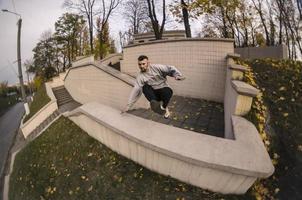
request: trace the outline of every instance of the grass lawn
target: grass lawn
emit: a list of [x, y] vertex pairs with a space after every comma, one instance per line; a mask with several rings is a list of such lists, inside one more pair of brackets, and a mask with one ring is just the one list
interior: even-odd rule
[[197, 188], [178, 181], [174, 179], [157, 174], [117, 154], [89, 136], [70, 120], [66, 118], [61, 117], [49, 128], [40, 136], [23, 149], [16, 157], [13, 173], [11, 177], [9, 198], [12, 200], [59, 199], [87, 199], [91, 200], [104, 199], [176, 199], [180, 200], [187, 199], [253, 199], [249, 193], [243, 196], [231, 196], [214, 193]]
[[302, 199], [302, 193], [301, 189], [302, 183], [302, 62], [286, 60], [260, 59], [246, 62], [241, 61], [241, 63], [251, 66], [250, 71], [246, 74], [246, 78], [249, 83], [260, 89], [261, 94], [254, 100], [252, 110], [247, 117], [255, 124], [269, 152], [275, 167], [275, 173], [268, 179], [263, 180], [254, 186], [259, 196], [265, 199]]
[[34, 115], [44, 106], [51, 100], [48, 96], [46, 92], [45, 84], [43, 84], [37, 91], [33, 98], [33, 101], [30, 106], [30, 111], [29, 115], [26, 116], [23, 122], [25, 122], [24, 123]]
[[4, 97], [0, 97], [0, 116], [10, 107], [14, 105], [18, 102], [20, 101], [18, 101], [18, 97], [17, 95], [13, 95], [13, 96]]

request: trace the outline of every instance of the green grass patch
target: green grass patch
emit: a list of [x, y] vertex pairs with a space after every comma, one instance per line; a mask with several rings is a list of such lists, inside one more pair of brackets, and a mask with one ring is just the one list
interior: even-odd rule
[[44, 106], [51, 100], [48, 96], [46, 92], [45, 84], [43, 84], [37, 91], [33, 98], [33, 101], [30, 106], [30, 111], [29, 115], [26, 116], [23, 122], [25, 122], [24, 123], [34, 115]]
[[19, 102], [18, 97], [17, 95], [11, 95], [13, 96], [4, 97], [0, 97], [0, 116], [10, 107], [14, 105], [18, 102]]
[[275, 173], [268, 179], [263, 180], [254, 185], [253, 191], [256, 193], [256, 196], [266, 199], [301, 199], [302, 193], [300, 189], [302, 181], [302, 74], [302, 63], [298, 61], [284, 60], [260, 59], [249, 61], [238, 61], [241, 64], [250, 66], [248, 71], [245, 75], [245, 80], [252, 85], [260, 89], [261, 93], [254, 99], [251, 112], [246, 117], [253, 122], [256, 126], [268, 150], [275, 168]]
[[187, 199], [254, 199], [248, 194], [243, 196], [227, 195], [222, 195], [197, 188], [171, 178], [157, 174], [112, 151], [94, 139], [89, 136], [70, 120], [66, 118], [61, 117], [54, 123], [40, 136], [23, 149], [16, 157], [14, 168], [11, 178], [9, 196], [11, 200], [56, 199], [90, 199], [153, 199], [176, 199], [180, 200]]

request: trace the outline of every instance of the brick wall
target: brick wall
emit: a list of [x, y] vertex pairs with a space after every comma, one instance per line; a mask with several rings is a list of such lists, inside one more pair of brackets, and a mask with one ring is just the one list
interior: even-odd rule
[[233, 40], [227, 39], [183, 39], [179, 40], [157, 41], [141, 44], [131, 45], [123, 49], [123, 59], [121, 63], [121, 71], [134, 76], [138, 73], [137, 58], [138, 56], [144, 54], [148, 56], [151, 63], [158, 63], [176, 66], [183, 74], [187, 79], [181, 82], [173, 79], [168, 80], [170, 86], [174, 89], [174, 93], [178, 95], [211, 100], [219, 102], [223, 102], [225, 90], [226, 62], [226, 54], [234, 52], [233, 44]]

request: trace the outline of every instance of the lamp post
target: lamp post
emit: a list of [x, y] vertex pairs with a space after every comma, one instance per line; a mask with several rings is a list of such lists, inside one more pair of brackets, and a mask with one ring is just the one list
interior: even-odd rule
[[21, 64], [21, 51], [20, 47], [21, 33], [21, 28], [22, 22], [21, 15], [17, 13], [13, 12], [10, 11], [6, 9], [2, 9], [3, 12], [6, 12], [14, 14], [18, 16], [19, 16], [18, 22], [17, 23], [18, 27], [17, 42], [17, 52], [18, 70], [18, 75], [21, 89], [22, 99], [24, 103], [24, 106], [26, 115], [30, 114], [29, 113], [29, 107], [27, 101], [24, 87], [22, 71]]

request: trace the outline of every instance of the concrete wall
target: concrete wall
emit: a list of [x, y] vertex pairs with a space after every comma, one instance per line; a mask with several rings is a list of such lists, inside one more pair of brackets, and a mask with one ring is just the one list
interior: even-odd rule
[[235, 53], [240, 54], [242, 58], [247, 59], [266, 58], [285, 59], [289, 58], [288, 57], [288, 53], [287, 46], [285, 45], [281, 45], [277, 46], [259, 47], [249, 47], [239, 48], [235, 48]]
[[47, 82], [49, 83], [45, 83], [46, 91], [48, 96], [50, 97], [51, 101], [48, 103], [42, 108], [33, 116], [27, 121], [23, 124], [21, 125], [21, 129], [23, 134], [26, 139], [35, 128], [36, 128], [46, 119], [54, 112], [58, 109], [57, 101], [52, 91], [51, 87], [51, 83]]
[[174, 90], [174, 94], [178, 95], [199, 98], [221, 102], [223, 102], [224, 97], [226, 68], [226, 55], [229, 53], [233, 53], [233, 40], [225, 39], [178, 39], [180, 40], [157, 41], [142, 44], [130, 45], [123, 49], [124, 59], [121, 63], [121, 71], [135, 77], [138, 72], [137, 60], [138, 56], [144, 54], [148, 56], [151, 63], [158, 63], [176, 66], [183, 74], [187, 79], [184, 81], [176, 81], [172, 79], [168, 81], [170, 85]]
[[151, 121], [129, 114], [120, 115], [119, 111], [110, 107], [96, 103], [88, 103], [66, 115], [91, 136], [114, 151], [156, 172], [173, 177], [184, 182], [206, 189], [222, 193], [233, 193], [240, 194], [245, 193], [258, 177], [268, 177], [273, 173], [274, 169], [268, 154], [256, 129], [253, 124], [240, 117], [235, 117], [232, 119], [236, 140], [232, 140], [219, 138], [182, 129]]
[[[90, 64], [82, 66], [80, 65], [76, 67], [70, 69], [65, 79], [65, 87], [74, 99], [79, 102], [83, 104], [90, 102], [97, 102], [101, 103], [120, 109], [124, 109], [128, 102], [128, 98], [131, 91], [133, 87], [130, 83], [126, 83], [123, 79], [121, 73], [111, 68], [99, 65], [100, 66]], [[146, 108], [149, 106], [143, 94], [139, 101], [135, 105], [135, 107], [141, 107]], [[129, 82], [134, 81], [134, 78], [128, 77], [126, 78], [130, 79]], [[117, 78], [108, 72], [116, 73]]]
[[225, 134], [225, 138], [232, 139], [236, 139], [234, 133], [234, 128], [232, 124], [232, 117], [235, 115], [240, 116], [244, 116], [250, 111], [252, 103], [252, 99], [258, 94], [259, 90], [246, 83], [242, 81], [243, 77], [243, 72], [248, 69], [244, 66], [236, 65], [234, 62], [233, 58], [229, 57], [227, 59], [227, 69], [224, 100], [224, 106]]
[[117, 54], [110, 54], [100, 61], [103, 65], [109, 65], [110, 63], [112, 64], [116, 64], [114, 63], [120, 62], [121, 58], [122, 60], [123, 54], [119, 53], [115, 53]]

